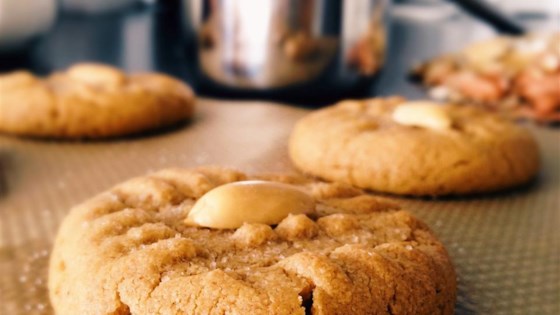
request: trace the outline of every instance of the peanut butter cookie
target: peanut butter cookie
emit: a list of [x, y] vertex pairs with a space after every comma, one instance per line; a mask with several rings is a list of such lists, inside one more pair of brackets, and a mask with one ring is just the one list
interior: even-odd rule
[[194, 108], [194, 95], [191, 89], [180, 81], [162, 74], [149, 73], [128, 75], [113, 67], [97, 64], [78, 64], [63, 72], [53, 74], [45, 78], [39, 78], [26, 71], [19, 71], [0, 76], [0, 132], [18, 135], [51, 138], [102, 138], [126, 135], [154, 129], [175, 124], [192, 116]]
[[343, 184], [321, 182], [298, 175], [267, 175], [249, 176], [233, 170], [217, 168], [169, 169], [128, 181], [72, 209], [59, 230], [51, 257], [49, 276], [49, 293], [56, 314], [191, 314], [287, 314], [414, 314], [419, 315], [452, 314], [456, 295], [456, 276], [446, 251], [427, 226], [391, 202], [365, 194], [359, 190]]
[[457, 195], [487, 192], [504, 189], [526, 183], [534, 177], [539, 168], [539, 154], [536, 142], [529, 131], [497, 115], [476, 107], [453, 105], [445, 105], [423, 101], [410, 102], [398, 97], [343, 102], [311, 113], [298, 122], [292, 133], [289, 146], [291, 159], [298, 168], [305, 172], [328, 180], [344, 182], [362, 188], [389, 193], [422, 196]]

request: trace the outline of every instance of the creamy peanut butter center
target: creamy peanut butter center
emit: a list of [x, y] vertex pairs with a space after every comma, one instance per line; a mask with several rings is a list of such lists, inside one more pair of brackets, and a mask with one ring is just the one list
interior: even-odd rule
[[400, 105], [393, 111], [392, 117], [394, 121], [400, 124], [438, 130], [443, 130], [451, 128], [452, 124], [452, 120], [441, 105], [437, 103], [426, 101], [415, 101], [413, 102], [407, 102]]
[[205, 194], [196, 202], [185, 220], [185, 224], [222, 229], [233, 229], [241, 227], [245, 223], [259, 223], [271, 225], [277, 224], [290, 214], [307, 214], [313, 211], [315, 203], [313, 198], [304, 192], [290, 185], [273, 182], [256, 180], [236, 182], [220, 186], [211, 190]]

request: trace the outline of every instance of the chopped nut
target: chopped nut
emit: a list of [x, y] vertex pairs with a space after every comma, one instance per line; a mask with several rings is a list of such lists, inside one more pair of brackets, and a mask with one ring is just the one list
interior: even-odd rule
[[483, 102], [494, 102], [499, 100], [503, 96], [506, 87], [500, 79], [499, 76], [481, 75], [471, 72], [466, 71], [464, 72], [459, 72], [451, 76], [447, 79], [446, 84], [449, 88], [456, 91], [460, 94], [476, 101]]
[[540, 64], [541, 66], [545, 71], [552, 72], [557, 71], [560, 66], [560, 58], [557, 56], [553, 54], [547, 54], [540, 60]]

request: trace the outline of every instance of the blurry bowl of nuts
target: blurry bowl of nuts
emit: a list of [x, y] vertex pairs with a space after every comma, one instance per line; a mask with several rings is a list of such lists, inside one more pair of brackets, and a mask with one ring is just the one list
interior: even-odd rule
[[201, 88], [225, 96], [252, 96], [302, 100], [318, 100], [345, 96], [369, 85], [384, 64], [386, 45], [389, 0], [303, 0], [299, 1], [283, 0], [184, 0], [186, 24], [194, 44], [195, 55], [198, 61], [196, 70]]

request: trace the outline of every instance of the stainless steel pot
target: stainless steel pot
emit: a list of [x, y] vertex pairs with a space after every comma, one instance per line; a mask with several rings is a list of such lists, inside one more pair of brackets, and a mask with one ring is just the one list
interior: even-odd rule
[[184, 0], [189, 29], [197, 39], [196, 49], [199, 69], [203, 82], [215, 89], [248, 93], [270, 93], [278, 95], [292, 94], [300, 97], [338, 93], [353, 89], [372, 79], [383, 66], [386, 50], [389, 0]]

